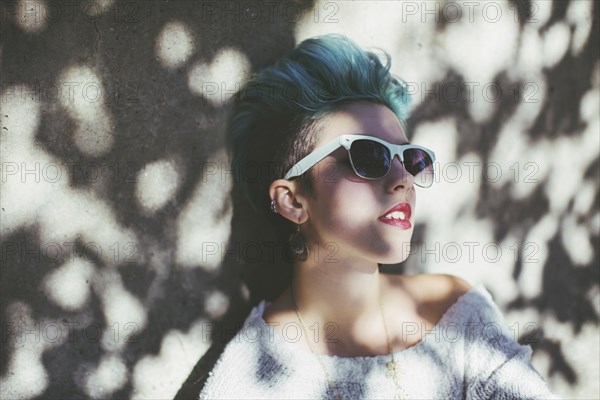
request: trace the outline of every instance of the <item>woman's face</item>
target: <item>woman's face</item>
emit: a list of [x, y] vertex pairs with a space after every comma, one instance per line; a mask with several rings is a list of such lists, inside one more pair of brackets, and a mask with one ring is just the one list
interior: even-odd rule
[[[368, 180], [358, 177], [354, 172], [350, 163], [347, 150], [341, 147], [313, 167], [315, 196], [307, 198], [309, 218], [301, 228], [311, 243], [315, 241], [329, 250], [319, 256], [322, 263], [327, 255], [332, 260], [341, 260], [346, 257], [358, 257], [382, 264], [394, 264], [405, 260], [409, 251], [409, 245], [413, 230], [415, 203], [415, 192], [413, 184], [413, 176], [404, 169], [398, 157], [394, 158], [391, 169], [386, 176], [378, 180]], [[404, 144], [408, 142], [406, 135], [396, 115], [386, 106], [373, 103], [353, 103], [325, 120], [321, 134], [316, 146], [320, 146], [344, 134], [359, 134], [377, 137], [394, 144]], [[399, 204], [404, 214], [404, 219], [394, 221], [382, 218], [388, 211]], [[395, 217], [403, 216], [395, 213]]]

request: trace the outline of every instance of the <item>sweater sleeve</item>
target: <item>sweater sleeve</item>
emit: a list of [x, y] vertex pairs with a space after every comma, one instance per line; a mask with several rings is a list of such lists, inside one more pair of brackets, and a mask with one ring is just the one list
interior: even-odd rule
[[487, 290], [482, 293], [466, 325], [466, 351], [465, 374], [466, 400], [479, 400], [488, 399], [499, 400], [522, 399], [561, 399], [551, 393], [546, 383], [530, 362], [532, 350], [530, 345], [521, 345], [515, 341], [507, 327], [501, 312]]

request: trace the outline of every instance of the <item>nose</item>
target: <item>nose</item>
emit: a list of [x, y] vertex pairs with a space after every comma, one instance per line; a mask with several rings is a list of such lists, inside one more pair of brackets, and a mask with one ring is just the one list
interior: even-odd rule
[[390, 192], [394, 192], [402, 189], [407, 191], [414, 187], [414, 176], [408, 172], [405, 168], [403, 164], [400, 160], [398, 155], [395, 155], [392, 161], [392, 165], [388, 173], [385, 178], [386, 180], [386, 189]]

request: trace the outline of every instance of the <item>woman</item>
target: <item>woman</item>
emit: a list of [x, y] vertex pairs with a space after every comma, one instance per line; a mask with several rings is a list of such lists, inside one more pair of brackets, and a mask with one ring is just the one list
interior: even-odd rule
[[238, 94], [228, 132], [228, 148], [237, 172], [249, 165], [264, 167], [261, 179], [240, 181], [248, 200], [271, 221], [274, 228], [287, 236], [293, 251], [293, 277], [289, 287], [273, 302], [263, 301], [250, 312], [241, 331], [227, 345], [204, 386], [199, 398], [407, 398], [480, 399], [553, 398], [542, 378], [530, 364], [531, 347], [519, 345], [511, 336], [489, 292], [481, 284], [473, 287], [460, 278], [448, 275], [397, 276], [379, 273], [379, 264], [396, 264], [406, 259], [413, 230], [416, 202], [416, 187], [429, 187], [433, 181], [434, 151], [409, 143], [405, 128], [409, 100], [404, 85], [389, 74], [390, 59], [384, 66], [375, 54], [363, 51], [350, 40], [340, 35], [328, 35], [303, 41], [296, 50], [251, 80]]

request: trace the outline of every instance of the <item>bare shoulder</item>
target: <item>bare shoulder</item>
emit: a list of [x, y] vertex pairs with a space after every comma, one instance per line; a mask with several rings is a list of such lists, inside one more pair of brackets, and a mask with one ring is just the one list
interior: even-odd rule
[[390, 275], [389, 281], [392, 287], [401, 287], [420, 298], [425, 298], [429, 296], [433, 296], [438, 298], [459, 297], [469, 291], [473, 287], [468, 282], [458, 276], [447, 274], [421, 274], [417, 275]]
[[444, 299], [455, 300], [470, 290], [472, 286], [466, 281], [458, 276], [447, 274], [424, 274], [419, 276], [423, 288], [431, 295], [435, 296], [440, 299]]
[[395, 276], [389, 279], [390, 285], [406, 292], [414, 299], [414, 304], [417, 311], [423, 318], [433, 324], [437, 323], [447, 310], [463, 295], [469, 291], [472, 287], [468, 282], [461, 278], [450, 274], [419, 274], [421, 275], [401, 276]]

